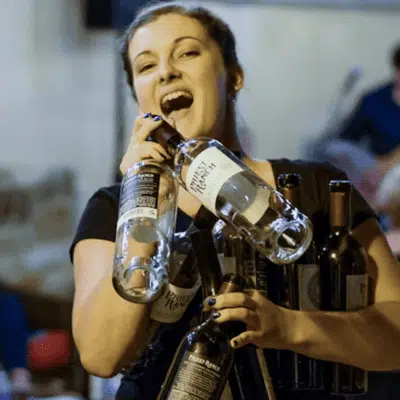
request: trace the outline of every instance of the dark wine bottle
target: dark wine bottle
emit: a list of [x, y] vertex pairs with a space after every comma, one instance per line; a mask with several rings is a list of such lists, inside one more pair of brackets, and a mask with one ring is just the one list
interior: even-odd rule
[[[351, 197], [352, 187], [350, 181], [331, 181], [329, 186], [330, 192], [329, 216], [330, 220], [330, 233], [326, 243], [319, 256], [320, 266], [321, 294], [321, 309], [329, 311], [350, 311], [364, 308], [368, 306], [368, 287], [367, 260], [365, 251], [351, 234]], [[325, 387], [330, 394], [346, 396], [361, 395], [368, 391], [368, 376], [366, 371], [355, 367], [338, 363], [325, 363]]]
[[[318, 253], [314, 240], [301, 258], [295, 262], [291, 264], [279, 266], [281, 270], [281, 276], [280, 305], [287, 308], [295, 310], [303, 310], [312, 311], [320, 309], [319, 286], [320, 288], [319, 279]], [[292, 351], [280, 350], [278, 354], [279, 385], [285, 390], [293, 391], [304, 390], [323, 390], [323, 362]], [[300, 191], [301, 177], [297, 174], [292, 173], [290, 174], [281, 174], [278, 178], [278, 189], [288, 201], [301, 210]]]
[[[246, 288], [251, 289], [255, 289], [255, 250], [231, 227], [221, 220], [214, 226], [213, 233], [216, 247], [222, 270], [224, 274], [228, 273], [239, 274], [246, 280]], [[248, 345], [236, 350], [233, 365], [228, 379], [230, 392], [233, 400], [267, 400], [268, 396], [261, 366], [259, 362], [256, 346]], [[238, 327], [238, 331], [246, 329], [244, 324]]]
[[[211, 316], [207, 320], [187, 333], [179, 346], [157, 400], [174, 400], [180, 398], [198, 398], [206, 400], [219, 400], [225, 388], [234, 359], [234, 352], [229, 343], [232, 333], [236, 331], [237, 323], [217, 324]], [[190, 234], [196, 256], [206, 295], [213, 295], [244, 290], [245, 282], [241, 276], [232, 274], [227, 275], [221, 280], [220, 266], [212, 235], [210, 230], [201, 230]]]

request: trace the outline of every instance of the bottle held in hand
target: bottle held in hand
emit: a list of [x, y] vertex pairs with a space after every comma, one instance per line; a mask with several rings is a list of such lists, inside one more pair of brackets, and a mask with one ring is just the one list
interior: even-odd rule
[[[230, 333], [236, 330], [236, 324], [230, 327], [231, 323], [221, 324], [215, 323], [211, 313], [209, 318], [197, 327], [188, 332], [180, 344], [159, 395], [157, 400], [173, 400], [179, 398], [200, 398], [206, 400], [219, 400], [225, 388], [234, 358], [234, 350], [229, 346]], [[205, 292], [213, 294], [240, 291], [244, 290], [245, 280], [238, 275], [230, 274], [224, 277], [221, 284], [219, 260], [213, 242], [213, 238], [209, 229], [196, 232], [192, 235], [193, 245], [203, 283], [206, 287]]]
[[[329, 311], [352, 311], [368, 307], [368, 285], [367, 260], [365, 251], [351, 233], [351, 197], [352, 187], [350, 181], [330, 181], [330, 194], [329, 214], [330, 220], [330, 233], [326, 243], [319, 256], [321, 288], [321, 309]], [[326, 363], [325, 385], [328, 392], [334, 395], [348, 396], [365, 394], [368, 389], [368, 375], [366, 371], [356, 367], [337, 363]]]
[[137, 303], [145, 303], [152, 302], [162, 294], [168, 282], [168, 269], [171, 253], [171, 243], [173, 238], [175, 226], [177, 205], [177, 187], [173, 172], [168, 166], [152, 160], [144, 160], [133, 165], [124, 176], [121, 185], [113, 271], [113, 285], [118, 294], [126, 300]]
[[180, 184], [193, 195], [208, 209], [218, 217], [233, 227], [254, 247], [275, 263], [291, 263], [300, 257], [308, 247], [312, 238], [312, 228], [310, 220], [290, 203], [277, 191], [267, 184], [230, 151], [215, 139], [205, 137], [186, 140], [172, 127], [164, 121], [162, 125], [152, 133], [152, 139], [162, 145], [174, 158], [174, 167]]

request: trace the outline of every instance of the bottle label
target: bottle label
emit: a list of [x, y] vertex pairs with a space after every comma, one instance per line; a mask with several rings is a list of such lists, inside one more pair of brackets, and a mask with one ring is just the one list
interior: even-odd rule
[[208, 209], [215, 214], [217, 214], [215, 206], [218, 194], [225, 183], [233, 176], [244, 170], [216, 147], [210, 147], [195, 157], [188, 169], [186, 180], [186, 184], [187, 190], [197, 198]]
[[251, 280], [253, 287], [256, 287], [257, 283], [256, 278], [256, 271], [255, 260], [253, 259], [243, 260], [244, 276], [249, 278]]
[[350, 311], [364, 308], [368, 306], [368, 274], [360, 274], [358, 275], [346, 275], [346, 310]]
[[214, 398], [218, 389], [218, 384], [221, 378], [221, 366], [210, 358], [207, 358], [197, 353], [186, 351], [183, 356], [176, 375], [172, 383], [170, 392], [166, 400], [197, 400], [195, 399], [206, 400]]
[[255, 264], [256, 286], [257, 290], [261, 292], [265, 297], [268, 297], [268, 271], [270, 271], [270, 266], [271, 262], [263, 255], [257, 251], [256, 256]]
[[300, 310], [309, 311], [314, 311], [320, 309], [320, 281], [319, 266], [315, 264], [297, 264], [298, 274], [298, 282], [299, 286], [298, 290], [299, 296], [299, 306]]
[[117, 229], [123, 224], [131, 219], [144, 217], [146, 218], [157, 219], [157, 210], [160, 175], [153, 173], [139, 173], [129, 177], [124, 183], [121, 193], [119, 215], [117, 226]]
[[200, 278], [193, 288], [180, 288], [170, 283], [162, 295], [153, 303], [150, 316], [153, 320], [164, 323], [174, 323], [181, 319], [189, 305], [195, 296], [201, 284]]

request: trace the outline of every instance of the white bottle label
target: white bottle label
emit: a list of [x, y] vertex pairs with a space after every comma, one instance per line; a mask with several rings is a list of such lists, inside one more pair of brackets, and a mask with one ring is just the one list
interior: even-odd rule
[[216, 215], [216, 200], [219, 193], [224, 184], [233, 176], [244, 170], [216, 147], [210, 147], [195, 157], [188, 169], [185, 183], [188, 191], [192, 194], [207, 208]]
[[364, 308], [368, 306], [368, 274], [360, 274], [358, 275], [348, 275], [346, 278], [346, 309], [349, 311], [356, 310]]
[[159, 298], [153, 303], [150, 316], [153, 320], [164, 323], [171, 323], [176, 322], [181, 319], [189, 305], [195, 296], [201, 284], [200, 279], [197, 284], [192, 288], [180, 288], [175, 286], [170, 283], [168, 287], [164, 292], [160, 298]]
[[299, 306], [300, 310], [309, 311], [314, 311], [320, 309], [320, 282], [319, 269], [318, 265], [312, 264], [297, 264], [298, 272], [299, 292]]
[[160, 179], [160, 175], [153, 173], [139, 173], [129, 177], [124, 183], [121, 192], [118, 223], [117, 224], [117, 229], [126, 222], [135, 218], [146, 218], [157, 219], [158, 214], [157, 210]]

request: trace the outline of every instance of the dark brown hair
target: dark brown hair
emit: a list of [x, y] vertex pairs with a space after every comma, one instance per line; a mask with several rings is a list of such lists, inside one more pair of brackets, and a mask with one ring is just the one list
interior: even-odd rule
[[394, 48], [392, 52], [392, 64], [394, 68], [399, 69], [400, 69], [400, 43], [394, 47]]
[[[228, 25], [210, 11], [202, 7], [178, 2], [157, 2], [142, 9], [137, 13], [135, 18], [125, 32], [121, 39], [120, 53], [122, 57], [123, 66], [127, 76], [127, 81], [132, 91], [133, 96], [137, 101], [134, 85], [132, 67], [128, 52], [129, 48], [129, 44], [135, 33], [139, 28], [155, 20], [159, 17], [168, 14], [177, 14], [189, 17], [198, 21], [207, 31], [209, 35], [216, 43], [220, 49], [224, 64], [228, 71], [237, 71], [240, 67], [236, 51], [236, 43], [234, 35]], [[229, 91], [233, 94], [233, 87], [229, 87]], [[235, 82], [230, 82], [233, 86]]]

